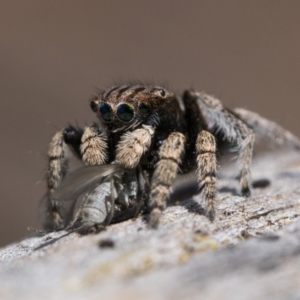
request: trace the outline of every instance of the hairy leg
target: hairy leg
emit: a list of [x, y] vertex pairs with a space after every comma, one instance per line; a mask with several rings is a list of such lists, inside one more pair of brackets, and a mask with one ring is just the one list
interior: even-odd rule
[[269, 137], [276, 142], [280, 144], [286, 144], [300, 151], [300, 142], [299, 138], [294, 135], [290, 132], [274, 122], [271, 121], [262, 117], [258, 114], [241, 108], [237, 108], [232, 111], [236, 115], [255, 131], [256, 131], [264, 135]]
[[235, 145], [235, 149], [238, 153], [238, 157], [237, 161], [241, 187], [241, 191], [244, 196], [250, 196], [250, 166], [252, 157], [254, 138], [254, 134], [251, 128], [237, 116], [223, 106], [220, 100], [212, 96], [202, 93], [190, 91], [186, 91], [184, 95], [184, 101], [187, 107], [191, 106], [195, 109], [199, 109], [197, 113], [199, 117], [200, 128], [206, 130], [215, 135], [222, 141], [223, 140]]
[[48, 164], [47, 181], [48, 189], [46, 202], [45, 215], [43, 222], [46, 229], [53, 230], [63, 227], [64, 223], [64, 212], [61, 204], [59, 200], [54, 198], [53, 194], [60, 184], [67, 172], [69, 160], [69, 149], [75, 154], [75, 156], [83, 160], [86, 165], [99, 165], [104, 163], [107, 157], [106, 148], [107, 148], [106, 137], [101, 131], [97, 125], [94, 124], [84, 129], [84, 130], [70, 126], [56, 133], [53, 138], [50, 144], [48, 154], [49, 160]]
[[239, 171], [240, 182], [242, 195], [246, 196], [246, 197], [250, 196], [251, 193], [249, 184], [250, 180], [250, 166], [252, 159], [253, 149], [255, 138], [255, 136], [251, 129], [249, 132], [247, 136], [239, 143], [238, 148], [238, 158], [237, 160]]
[[197, 172], [198, 181], [200, 185], [204, 184], [204, 196], [206, 204], [206, 213], [209, 219], [213, 221], [215, 216], [214, 203], [217, 185], [216, 173], [217, 169], [216, 154], [216, 144], [215, 139], [213, 135], [206, 131], [201, 131], [198, 136], [196, 143], [197, 165], [198, 165]]
[[48, 170], [47, 177], [48, 191], [51, 192], [57, 188], [66, 174], [68, 166], [69, 154], [70, 148], [76, 155], [76, 156], [80, 157], [79, 148], [81, 139], [83, 132], [80, 128], [76, 128], [72, 126], [70, 126], [60, 131], [55, 134], [49, 146], [48, 155]]
[[80, 141], [82, 131], [71, 126], [63, 130], [56, 133], [53, 138], [49, 146], [48, 155], [48, 160], [47, 183], [48, 191], [46, 197], [46, 203], [45, 214], [44, 218], [43, 223], [45, 229], [54, 230], [58, 229], [62, 227], [64, 223], [64, 213], [61, 204], [58, 200], [54, 199], [52, 195], [56, 188], [58, 187], [65, 176], [68, 168], [69, 151], [70, 147], [76, 153], [78, 153], [78, 140]]
[[149, 221], [150, 226], [157, 227], [161, 213], [165, 209], [167, 200], [170, 194], [170, 188], [173, 183], [176, 176], [178, 172], [182, 157], [184, 153], [185, 145], [185, 138], [183, 134], [178, 132], [172, 132], [169, 136], [163, 143], [159, 151], [159, 160], [152, 175], [150, 195], [149, 203], [151, 211]]

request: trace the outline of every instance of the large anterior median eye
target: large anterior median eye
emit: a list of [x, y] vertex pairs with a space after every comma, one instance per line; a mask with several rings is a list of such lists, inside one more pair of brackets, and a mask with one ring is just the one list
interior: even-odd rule
[[130, 106], [126, 104], [122, 104], [118, 106], [117, 110], [117, 114], [120, 119], [121, 120], [125, 122], [130, 122], [134, 117], [134, 109]]
[[103, 119], [103, 120], [108, 122], [112, 120], [114, 115], [112, 110], [110, 106], [106, 103], [101, 103], [100, 107], [99, 111], [100, 110], [101, 115]]
[[150, 104], [146, 103], [140, 103], [138, 106], [138, 108], [141, 114], [146, 115], [150, 113], [152, 109]]

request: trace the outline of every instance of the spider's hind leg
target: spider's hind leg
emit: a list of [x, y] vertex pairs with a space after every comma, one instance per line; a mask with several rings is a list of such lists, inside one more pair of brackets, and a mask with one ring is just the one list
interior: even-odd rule
[[249, 129], [247, 136], [240, 140], [239, 141], [237, 148], [238, 151], [237, 166], [238, 164], [240, 182], [241, 190], [242, 195], [248, 197], [251, 195], [250, 184], [250, 167], [252, 159], [253, 150], [255, 138], [254, 132], [253, 131]]
[[253, 148], [255, 136], [253, 130], [234, 113], [227, 109], [222, 105], [221, 101], [214, 97], [206, 94], [192, 91], [186, 91], [183, 97], [187, 111], [187, 115], [192, 114], [199, 117], [196, 118], [198, 124], [198, 128], [201, 128], [215, 135], [220, 142], [228, 142], [234, 146], [238, 154], [237, 164], [238, 166], [241, 189], [242, 194], [245, 196], [250, 196], [250, 164], [251, 164]]
[[277, 143], [280, 144], [285, 144], [289, 145], [297, 150], [300, 150], [300, 142], [299, 138], [294, 135], [289, 131], [285, 129], [276, 123], [265, 118], [264, 118], [258, 114], [248, 110], [241, 108], [237, 108], [233, 110], [233, 113], [250, 127], [254, 130], [260, 133], [265, 136], [267, 136]]

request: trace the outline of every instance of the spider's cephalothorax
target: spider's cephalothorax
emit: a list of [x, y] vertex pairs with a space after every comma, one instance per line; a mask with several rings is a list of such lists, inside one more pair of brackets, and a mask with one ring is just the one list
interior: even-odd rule
[[60, 183], [66, 172], [67, 164], [67, 146], [68, 144], [86, 165], [100, 165], [106, 163], [117, 163], [128, 169], [136, 168], [139, 164], [142, 169], [149, 171], [151, 177], [149, 203], [151, 210], [149, 221], [154, 228], [158, 223], [159, 218], [166, 205], [172, 183], [180, 169], [186, 172], [195, 166], [199, 185], [203, 187], [207, 215], [212, 221], [215, 215], [214, 206], [214, 200], [216, 192], [216, 145], [220, 145], [224, 142], [229, 143], [238, 154], [238, 162], [241, 191], [244, 196], [250, 196], [250, 165], [252, 156], [254, 140], [254, 130], [258, 130], [282, 143], [288, 143], [299, 149], [300, 141], [293, 135], [276, 124], [263, 118], [256, 114], [242, 109], [238, 109], [231, 111], [225, 108], [219, 100], [209, 95], [188, 90], [184, 93], [182, 97], [178, 97], [161, 87], [138, 85], [120, 85], [106, 90], [90, 101], [91, 109], [96, 113], [100, 120], [100, 125], [95, 123], [82, 130], [73, 127], [69, 127], [55, 135], [50, 145], [49, 156], [48, 183], [49, 206], [54, 208], [49, 210], [49, 217], [56, 228], [63, 218], [59, 209], [59, 204], [52, 199], [51, 194]]
[[[156, 151], [158, 147], [168, 136], [172, 132], [185, 132], [185, 123], [184, 116], [174, 95], [162, 88], [158, 87], [135, 85], [122, 85], [107, 90], [90, 101], [92, 110], [98, 115], [101, 124], [101, 128], [105, 128], [104, 133], [108, 142], [106, 146], [109, 150], [106, 158], [108, 162], [114, 161], [121, 164], [127, 168], [132, 168], [138, 165], [143, 154], [146, 153], [147, 161], [143, 162], [150, 164], [156, 159]], [[146, 151], [151, 148], [152, 155]]]

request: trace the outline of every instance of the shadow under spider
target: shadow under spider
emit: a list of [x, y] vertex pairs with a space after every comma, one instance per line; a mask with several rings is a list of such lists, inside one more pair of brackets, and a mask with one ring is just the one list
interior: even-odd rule
[[182, 206], [186, 208], [188, 212], [197, 214], [201, 215], [205, 215], [205, 211], [202, 205], [200, 204], [196, 201], [192, 199], [187, 199], [189, 200], [185, 200], [180, 203], [180, 206]]

